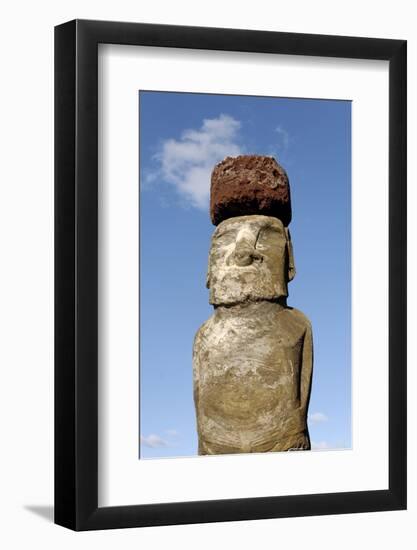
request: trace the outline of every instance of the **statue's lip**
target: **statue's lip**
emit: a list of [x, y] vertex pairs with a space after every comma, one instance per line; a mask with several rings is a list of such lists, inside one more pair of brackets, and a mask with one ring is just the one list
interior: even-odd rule
[[232, 272], [237, 271], [235, 272], [246, 271], [252, 271], [257, 272], [263, 269], [260, 262], [255, 262], [248, 265], [237, 265], [235, 264], [231, 265], [222, 267], [221, 270], [227, 272]]

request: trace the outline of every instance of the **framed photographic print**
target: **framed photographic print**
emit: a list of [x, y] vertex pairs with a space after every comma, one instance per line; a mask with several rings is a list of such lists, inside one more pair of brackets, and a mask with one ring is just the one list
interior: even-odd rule
[[55, 256], [56, 260], [55, 367], [55, 523], [76, 530], [83, 530], [392, 510], [406, 508], [406, 41], [395, 40], [77, 20], [55, 28]]

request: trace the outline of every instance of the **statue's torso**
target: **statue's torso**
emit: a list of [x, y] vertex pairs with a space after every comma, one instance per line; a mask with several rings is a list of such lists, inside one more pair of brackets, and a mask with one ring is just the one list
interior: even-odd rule
[[302, 313], [290, 308], [283, 309], [271, 304], [257, 311], [234, 314], [233, 310], [218, 311], [202, 326], [196, 339], [194, 354], [194, 369], [198, 369], [198, 397], [197, 410], [200, 444], [207, 453], [230, 452], [260, 452], [288, 447], [288, 441], [293, 437], [295, 446], [306, 429], [305, 412], [300, 407], [300, 380], [304, 337], [306, 329], [306, 319]]

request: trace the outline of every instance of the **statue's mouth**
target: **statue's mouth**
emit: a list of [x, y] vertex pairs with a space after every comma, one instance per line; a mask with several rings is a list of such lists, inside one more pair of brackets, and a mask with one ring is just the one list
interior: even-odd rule
[[244, 264], [238, 265], [234, 264], [226, 267], [224, 270], [225, 274], [227, 273], [229, 276], [233, 276], [234, 273], [239, 274], [243, 272], [248, 273], [252, 272], [254, 273], [258, 273], [262, 270], [262, 266], [260, 264], [256, 263], [247, 263], [249, 264]]

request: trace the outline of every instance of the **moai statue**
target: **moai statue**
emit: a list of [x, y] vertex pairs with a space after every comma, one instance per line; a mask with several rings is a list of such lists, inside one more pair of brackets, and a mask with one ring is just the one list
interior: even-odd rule
[[311, 324], [302, 312], [287, 306], [287, 284], [295, 275], [294, 259], [288, 225], [291, 220], [291, 206], [288, 176], [272, 157], [252, 156], [228, 157], [214, 168], [211, 181], [211, 219], [216, 228], [211, 242], [207, 281], [214, 313], [199, 329], [195, 337], [193, 353], [194, 400], [196, 407], [199, 455], [264, 452], [310, 449], [307, 416], [311, 387], [313, 358]]

